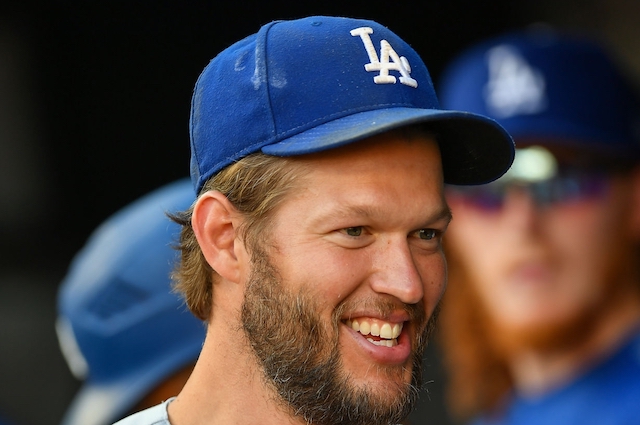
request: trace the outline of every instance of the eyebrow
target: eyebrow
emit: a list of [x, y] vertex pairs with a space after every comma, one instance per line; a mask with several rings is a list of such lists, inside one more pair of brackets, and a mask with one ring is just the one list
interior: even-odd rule
[[451, 222], [452, 218], [453, 217], [452, 212], [448, 204], [444, 203], [443, 206], [438, 213], [434, 215], [431, 221], [437, 221], [444, 220], [448, 222]]
[[[347, 206], [341, 205], [340, 207], [332, 211], [322, 218], [329, 219], [335, 217], [340, 218], [350, 214], [354, 214], [368, 218], [374, 217], [377, 215], [376, 210], [377, 209], [375, 205], [355, 205]], [[430, 214], [426, 215], [426, 218], [422, 221], [425, 223], [431, 223], [439, 221], [446, 221], [448, 224], [452, 219], [452, 213], [450, 208], [446, 203], [443, 203], [441, 208]]]

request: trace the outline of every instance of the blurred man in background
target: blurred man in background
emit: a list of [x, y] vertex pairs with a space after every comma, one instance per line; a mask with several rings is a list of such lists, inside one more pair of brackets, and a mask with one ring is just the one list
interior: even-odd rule
[[57, 330], [61, 348], [74, 375], [85, 382], [63, 418], [62, 425], [108, 425], [128, 414], [158, 403], [178, 394], [190, 374], [204, 340], [205, 328], [186, 308], [179, 297], [171, 291], [170, 275], [177, 253], [173, 246], [178, 241], [179, 229], [165, 214], [189, 208], [195, 197], [191, 182], [187, 179], [172, 183], [149, 194], [113, 215], [93, 233], [84, 247], [76, 256], [59, 290]]
[[452, 409], [461, 418], [473, 418], [480, 424], [640, 424], [640, 284], [637, 253], [640, 236], [640, 185], [637, 99], [634, 92], [602, 48], [592, 41], [546, 28], [509, 34], [476, 45], [458, 57], [443, 74], [439, 93], [444, 107], [471, 111], [493, 117], [511, 133], [518, 149], [513, 167], [504, 177], [488, 185], [463, 188], [449, 185], [447, 196], [454, 218], [444, 242], [450, 266], [450, 279], [441, 319], [444, 357], [451, 377], [449, 395]]

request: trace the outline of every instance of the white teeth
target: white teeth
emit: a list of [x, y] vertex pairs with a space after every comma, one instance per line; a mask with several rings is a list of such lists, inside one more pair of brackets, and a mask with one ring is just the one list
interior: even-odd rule
[[392, 347], [397, 345], [397, 339], [401, 332], [403, 327], [403, 323], [397, 323], [393, 324], [389, 323], [381, 323], [375, 322], [371, 323], [366, 320], [347, 320], [346, 325], [365, 336], [369, 335], [378, 336], [384, 340], [375, 340], [372, 338], [366, 338], [375, 345], [382, 346]]
[[347, 326], [351, 327], [353, 330], [358, 331], [360, 330], [360, 326], [358, 321], [357, 320], [351, 321], [349, 320], [346, 322]]
[[371, 335], [376, 336], [380, 336], [380, 328], [379, 324], [375, 323], [372, 323], [370, 327], [370, 331]]
[[398, 345], [397, 340], [394, 339], [390, 340], [374, 340], [371, 338], [367, 338], [368, 341], [375, 345], [380, 346], [385, 346], [390, 348], [394, 346]]
[[403, 324], [401, 323], [397, 324], [396, 324], [393, 326], [392, 335], [393, 338], [397, 338], [400, 334], [402, 330]]
[[390, 324], [386, 323], [380, 328], [380, 331], [379, 336], [386, 339], [390, 339], [394, 338], [393, 334], [392, 333], [392, 328]]

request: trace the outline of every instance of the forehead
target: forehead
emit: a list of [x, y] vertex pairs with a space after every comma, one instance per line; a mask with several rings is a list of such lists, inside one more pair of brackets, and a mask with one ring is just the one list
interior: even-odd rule
[[433, 137], [423, 134], [394, 132], [384, 134], [329, 151], [297, 157], [295, 161], [304, 171], [294, 198], [322, 205], [314, 208], [365, 209], [369, 211], [378, 211], [381, 215], [388, 214], [395, 208], [394, 214], [404, 215], [402, 209], [426, 212], [425, 209], [442, 207], [444, 203], [442, 166], [438, 145]]
[[[306, 170], [321, 173], [334, 173], [338, 171], [356, 176], [368, 169], [371, 164], [378, 163], [386, 168], [397, 168], [414, 167], [422, 173], [442, 175], [442, 164], [439, 148], [434, 136], [414, 128], [407, 128], [384, 133], [340, 147], [312, 154], [303, 155], [296, 157], [297, 161], [305, 165]], [[341, 168], [348, 164], [348, 169]]]

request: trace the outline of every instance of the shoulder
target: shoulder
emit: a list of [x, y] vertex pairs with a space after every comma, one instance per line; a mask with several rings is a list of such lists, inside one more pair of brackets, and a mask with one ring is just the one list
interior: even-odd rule
[[164, 402], [131, 415], [115, 423], [114, 425], [171, 425], [168, 418], [167, 405], [174, 399], [172, 398]]
[[635, 392], [640, 391], [640, 331], [632, 336], [611, 358], [595, 371], [595, 378], [599, 378], [599, 385], [610, 384], [612, 390], [619, 390], [616, 392], [625, 392], [635, 388]]

